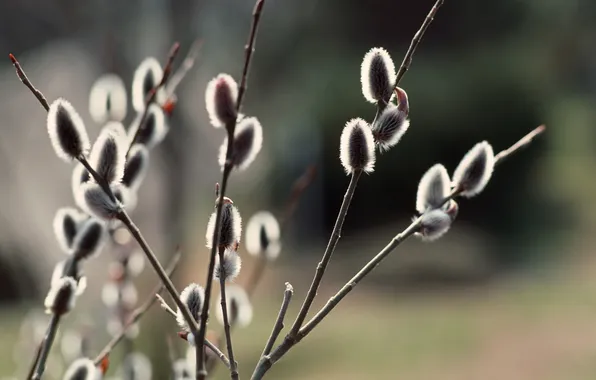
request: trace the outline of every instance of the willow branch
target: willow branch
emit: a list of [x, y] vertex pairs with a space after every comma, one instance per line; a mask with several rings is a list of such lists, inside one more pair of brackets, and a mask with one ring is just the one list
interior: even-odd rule
[[[221, 307], [224, 325], [225, 336], [228, 355], [230, 362], [230, 373], [232, 379], [237, 380], [239, 376], [238, 375], [237, 364], [235, 360], [234, 355], [231, 335], [231, 331], [228, 312], [226, 295], [225, 282], [225, 275], [220, 274], [219, 278], [221, 295]], [[221, 247], [219, 251], [219, 256], [220, 262], [223, 266], [224, 259], [224, 255], [225, 249]]]
[[271, 334], [266, 344], [262, 354], [262, 357], [269, 355], [279, 335], [284, 327], [284, 322], [285, 316], [289, 307], [290, 302], [293, 295], [293, 288], [290, 283], [286, 282], [285, 285], [286, 289], [285, 289], [283, 301]]

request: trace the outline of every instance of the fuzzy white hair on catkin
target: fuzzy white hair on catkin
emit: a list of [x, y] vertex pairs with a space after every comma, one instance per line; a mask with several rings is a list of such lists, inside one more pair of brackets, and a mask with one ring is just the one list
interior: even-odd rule
[[147, 173], [149, 166], [149, 153], [146, 147], [140, 144], [134, 144], [131, 148], [126, 160], [123, 178], [122, 179], [122, 184], [135, 192], [138, 191]]
[[148, 57], [142, 61], [135, 71], [133, 78], [132, 89], [132, 104], [133, 108], [136, 112], [140, 112], [144, 111], [147, 94], [155, 87], [159, 84], [163, 76], [163, 70], [158, 60], [153, 57]]
[[84, 123], [82, 119], [70, 102], [60, 97], [50, 105], [47, 116], [47, 129], [52, 145], [57, 156], [67, 162], [74, 160], [80, 155], [85, 154], [89, 150], [90, 144], [89, 138]]
[[435, 241], [444, 235], [449, 229], [452, 223], [452, 219], [443, 209], [436, 209], [425, 212], [421, 217], [421, 230], [417, 235], [421, 237], [423, 241]]
[[[61, 278], [65, 277], [64, 268], [68, 260], [62, 260], [56, 264], [53, 270], [50, 283], [52, 285], [57, 283]], [[86, 289], [87, 285], [87, 278], [83, 274], [80, 268], [81, 267], [77, 267], [77, 280], [76, 278], [77, 284], [77, 288], [75, 294], [77, 296], [83, 294]]]
[[398, 109], [398, 107], [390, 103], [381, 114], [372, 127], [373, 129], [373, 134], [381, 152], [385, 151], [396, 145], [407, 131], [410, 125], [410, 121], [407, 117], [406, 113]]
[[137, 135], [137, 130], [141, 127], [140, 123], [142, 117], [142, 113], [137, 114], [130, 127], [128, 133], [128, 138], [130, 143], [136, 137], [135, 143], [145, 145], [149, 150], [161, 143], [169, 131], [169, 127], [163, 110], [158, 104], [151, 104], [148, 109], [143, 128]]
[[84, 210], [102, 220], [110, 220], [116, 217], [120, 208], [119, 202], [114, 202], [103, 190], [97, 183], [86, 183], [81, 185], [79, 189], [83, 194], [79, 196], [84, 200]]
[[[74, 306], [76, 298], [76, 294], [77, 282], [71, 277], [62, 277], [51, 284], [47, 295], [44, 301], [44, 305], [48, 314], [58, 312], [63, 313], [71, 310]], [[56, 310], [59, 306], [64, 308], [64, 310]], [[57, 305], [63, 303], [63, 305]]]
[[449, 175], [446, 168], [441, 164], [436, 164], [424, 173], [419, 183], [416, 200], [416, 210], [421, 214], [431, 209], [438, 208], [443, 200], [450, 194], [450, 184], [451, 186]]
[[453, 186], [462, 190], [460, 194], [461, 196], [469, 198], [477, 195], [484, 190], [492, 175], [495, 164], [495, 160], [493, 148], [486, 140], [477, 144], [469, 151], [465, 155], [455, 170], [453, 177]]
[[262, 255], [269, 260], [273, 260], [277, 258], [280, 252], [281, 248], [280, 240], [281, 234], [279, 223], [273, 214], [268, 211], [259, 211], [252, 216], [247, 224], [245, 236], [246, 242], [246, 249], [251, 255], [258, 256]]
[[[240, 285], [230, 284], [225, 287], [228, 318], [230, 325], [245, 327], [251, 323], [253, 316], [253, 308], [248, 296], [244, 289]], [[216, 307], [216, 318], [221, 325], [224, 325], [223, 313], [221, 307]], [[221, 292], [215, 304], [220, 306], [221, 300]]]
[[[238, 122], [234, 135], [233, 165], [241, 171], [247, 169], [254, 160], [262, 148], [263, 140], [263, 133], [262, 126], [256, 117], [246, 117]], [[218, 161], [222, 170], [224, 169], [227, 153], [228, 141], [227, 136], [220, 147]]]
[[397, 78], [394, 63], [389, 54], [385, 49], [376, 47], [369, 50], [364, 57], [361, 66], [361, 78], [362, 92], [366, 100], [371, 103], [377, 103], [383, 96], [387, 102], [392, 95], [392, 90]]
[[[196, 322], [199, 322], [201, 312], [205, 295], [203, 287], [195, 283], [191, 283], [183, 289], [180, 295], [181, 300], [188, 308], [192, 316]], [[176, 315], [176, 321], [180, 328], [185, 331], [190, 331], [190, 328], [181, 311], [178, 307]]]
[[106, 240], [107, 234], [107, 230], [105, 224], [94, 218], [90, 218], [82, 224], [73, 241], [72, 248], [73, 253], [79, 260], [88, 259], [95, 257], [100, 253]]
[[219, 281], [223, 277], [224, 281], [232, 281], [236, 279], [241, 269], [242, 263], [241, 257], [239, 255], [235, 250], [230, 248], [225, 250], [223, 254], [223, 262], [218, 252], [216, 256], [215, 264], [214, 269], [214, 280]]
[[89, 218], [88, 215], [72, 207], [63, 207], [57, 211], [53, 220], [53, 230], [59, 245], [63, 252], [67, 253], [69, 252], [78, 230], [81, 224]]
[[124, 173], [124, 169], [126, 161], [126, 155], [128, 148], [128, 140], [125, 134], [123, 125], [118, 122], [110, 122], [102, 129], [92, 148], [89, 159], [89, 163], [102, 178], [108, 183], [115, 183], [120, 182]]
[[100, 371], [96, 368], [94, 363], [91, 359], [87, 358], [79, 358], [74, 361], [68, 368], [62, 380], [97, 380], [101, 378]]
[[98, 124], [102, 124], [110, 120], [115, 121], [122, 121], [126, 115], [128, 103], [125, 85], [122, 79], [117, 74], [109, 73], [101, 76], [95, 81], [91, 88], [89, 99], [89, 112], [93, 120]]
[[206, 109], [210, 118], [210, 122], [214, 127], [219, 128], [232, 121], [237, 117], [236, 103], [238, 95], [238, 87], [236, 81], [228, 74], [221, 73], [210, 81], [207, 85], [205, 95]]
[[354, 118], [347, 122], [342, 132], [340, 139], [340, 161], [347, 174], [351, 174], [356, 170], [362, 170], [367, 173], [374, 172], [375, 154], [374, 138], [371, 129], [363, 119], [359, 118]]
[[[242, 218], [237, 208], [232, 204], [228, 203], [224, 203], [221, 216], [220, 227], [219, 245], [222, 246], [228, 247], [240, 242], [242, 230]], [[215, 228], [216, 214], [215, 210], [211, 215], [208, 222], [206, 233], [206, 247], [210, 249], [213, 247], [213, 237]]]

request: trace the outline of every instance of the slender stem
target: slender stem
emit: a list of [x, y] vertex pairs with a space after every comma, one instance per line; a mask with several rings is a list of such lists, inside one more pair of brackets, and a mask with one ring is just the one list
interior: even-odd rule
[[173, 63], [178, 53], [180, 48], [180, 44], [176, 41], [171, 48], [168, 56], [167, 61], [164, 67], [162, 77], [160, 81], [147, 95], [143, 112], [139, 121], [139, 125], [133, 137], [128, 151], [127, 152], [127, 156], [134, 144], [137, 140], [140, 133], [144, 127], [145, 122], [147, 118], [150, 105], [156, 101], [157, 93], [159, 89], [165, 86], [172, 71]]
[[43, 346], [44, 341], [42, 340], [38, 345], [38, 347], [34, 359], [29, 368], [30, 368], [26, 378], [26, 380], [30, 380], [32, 377], [37, 366], [37, 364], [39, 360]]
[[285, 289], [283, 301], [271, 334], [266, 344], [262, 354], [262, 357], [269, 355], [279, 335], [284, 327], [284, 321], [291, 299], [293, 295], [293, 288], [290, 283], [286, 282], [285, 285], [286, 289]]
[[[160, 281], [150, 293], [150, 295], [141, 306], [140, 306], [131, 314], [123, 325], [120, 333], [112, 338], [108, 344], [101, 350], [94, 360], [95, 365], [99, 365], [104, 358], [109, 355], [114, 348], [125, 336], [128, 329], [140, 320], [156, 301], [157, 300], [154, 294], [160, 294], [164, 289], [164, 284]], [[166, 271], [167, 275], [171, 276], [178, 266], [181, 257], [181, 253], [179, 250], [170, 262]]]
[[[237, 368], [237, 364], [234, 357], [231, 334], [231, 331], [227, 306], [227, 303], [225, 287], [225, 276], [221, 275], [219, 277], [221, 296], [221, 306], [223, 318], [226, 343], [229, 358], [230, 362], [230, 368], [231, 378], [237, 380], [239, 377]], [[225, 249], [220, 247], [219, 252], [219, 256], [220, 262], [223, 266], [224, 255]]]
[[177, 314], [167, 303], [159, 294], [155, 294], [155, 299], [160, 301], [160, 305], [162, 309], [175, 318], [177, 318]]
[[9, 54], [9, 57], [12, 63], [16, 70], [17, 75], [24, 85], [29, 88], [33, 95], [37, 98], [39, 102], [46, 111], [49, 111], [49, 104], [41, 91], [40, 91], [35, 87], [33, 85], [28, 78], [17, 59], [13, 54]]
[[[214, 268], [220, 231], [221, 216], [223, 204], [223, 200], [227, 186], [228, 179], [232, 169], [232, 164], [233, 144], [236, 121], [234, 121], [233, 125], [225, 126], [228, 133], [228, 142], [226, 160], [222, 176], [222, 180], [219, 199], [217, 206], [213, 240], [213, 245], [210, 256], [205, 294], [205, 300], [201, 315], [201, 323], [199, 331], [199, 337], [197, 345], [196, 355], [197, 380], [205, 380], [207, 374], [203, 346], [204, 337], [206, 333], [206, 327], [209, 310], [209, 304], [212, 286]], [[245, 59], [236, 104], [237, 112], [240, 112], [247, 87], [247, 82], [259, 24], [265, 0], [257, 0], [254, 7], [252, 16], [253, 16], [247, 44], [245, 46]]]
[[[359, 282], [376, 268], [380, 263], [384, 259], [404, 241], [419, 230], [421, 221], [421, 216], [415, 220], [403, 231], [394, 237], [385, 248], [384, 248], [375, 256], [334, 295], [328, 301], [297, 333], [294, 337], [288, 335], [280, 345], [276, 347], [270, 355], [262, 357], [258, 364], [251, 378], [253, 380], [261, 379], [270, 368], [276, 362], [288, 352], [293, 346], [299, 342], [313, 330], [339, 303], [346, 295], [350, 293]], [[495, 165], [501, 163], [506, 158], [532, 142], [535, 137], [544, 132], [546, 126], [540, 126], [529, 133], [509, 148], [502, 151], [496, 155], [496, 160]], [[445, 202], [458, 195], [458, 191], [454, 191], [445, 200]]]
[[51, 318], [49, 326], [44, 339], [40, 353], [39, 358], [35, 372], [31, 379], [34, 380], [40, 380], [45, 368], [46, 363], [58, 329], [61, 318], [61, 315], [57, 314], [53, 314]]
[[334, 226], [329, 242], [322, 258], [317, 267], [315, 275], [302, 306], [294, 323], [288, 335], [292, 337], [296, 336], [305, 319], [312, 304], [317, 294], [318, 289], [330, 259], [341, 236], [341, 231], [360, 176], [363, 171], [357, 170], [352, 173], [350, 182], [343, 199], [343, 201]]
[[229, 369], [231, 368], [231, 364], [230, 361], [225, 355], [217, 346], [207, 339], [205, 339], [204, 342], [204, 346], [205, 346], [210, 349], [213, 353], [215, 353], [225, 366]]
[[396, 80], [395, 87], [397, 87], [403, 77], [410, 67], [411, 65], [413, 56], [417, 47], [421, 41], [427, 29], [432, 22], [438, 10], [443, 4], [445, 0], [437, 0], [434, 5], [429, 12], [422, 24], [419, 30], [417, 31], [412, 40], [400, 67], [398, 70]]
[[166, 95], [168, 98], [174, 95], [175, 91], [184, 78], [192, 68], [194, 65], [199, 52], [202, 45], [202, 40], [195, 40], [192, 45], [178, 70], [172, 75], [170, 80], [166, 87]]

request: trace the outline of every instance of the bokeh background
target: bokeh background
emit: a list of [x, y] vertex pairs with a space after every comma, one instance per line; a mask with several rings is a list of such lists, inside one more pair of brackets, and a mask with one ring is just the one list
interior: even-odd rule
[[[409, 93], [411, 127], [399, 145], [378, 158], [375, 172], [360, 181], [339, 244], [315, 305], [315, 310], [408, 223], [413, 214], [417, 182], [426, 169], [440, 161], [451, 171], [474, 143], [487, 139], [498, 152], [540, 124], [547, 124], [546, 134], [502, 165], [480, 197], [460, 202], [459, 218], [446, 236], [432, 245], [411, 239], [396, 250], [308, 337], [270, 371], [270, 378], [295, 379], [587, 380], [596, 378], [596, 238], [596, 182], [592, 174], [596, 157], [596, 2], [588, 0], [503, 0], [490, 2], [446, 0], [418, 49], [411, 68], [400, 85]], [[79, 110], [93, 139], [100, 129], [88, 115], [88, 95], [95, 78], [106, 72], [118, 73], [129, 84], [138, 62], [151, 55], [163, 63], [174, 40], [181, 43], [180, 63], [196, 39], [203, 42], [195, 65], [177, 90], [178, 101], [165, 142], [151, 154], [151, 168], [133, 216], [164, 264], [180, 244], [184, 261], [174, 280], [180, 289], [190, 282], [204, 283], [206, 274], [205, 230], [220, 173], [215, 159], [224, 134], [209, 125], [203, 94], [208, 81], [222, 71], [240, 77], [253, 0], [99, 0], [77, 1], [3, 0], [0, 4], [0, 51], [6, 58], [0, 65], [0, 176], [0, 375], [23, 377], [33, 355], [34, 343], [47, 322], [42, 305], [54, 264], [64, 258], [53, 235], [52, 221], [57, 208], [74, 205], [70, 184], [71, 168], [56, 158], [46, 135], [45, 112], [15, 75], [7, 54], [15, 53], [34, 84], [51, 100], [65, 96]], [[264, 126], [264, 148], [248, 171], [233, 173], [229, 192], [245, 219], [263, 208], [282, 216], [293, 182], [312, 164], [318, 172], [284, 231], [284, 248], [279, 260], [267, 268], [253, 300], [255, 309], [253, 324], [233, 335], [242, 377], [249, 376], [268, 336], [282, 298], [284, 281], [293, 283], [296, 293], [288, 324], [298, 308], [327, 242], [348, 181], [338, 160], [339, 137], [344, 123], [353, 117], [374, 118], [374, 107], [364, 101], [359, 83], [361, 57], [372, 47], [385, 47], [398, 66], [412, 38], [434, 1], [430, 0], [283, 1], [266, 0], [243, 112], [257, 116]], [[110, 316], [101, 296], [115, 254], [109, 249], [85, 269], [90, 285], [73, 313], [65, 319], [46, 379], [60, 379], [64, 364], [79, 354], [81, 336], [83, 353], [94, 357], [109, 339], [106, 323]], [[141, 322], [137, 339], [114, 350], [110, 374], [114, 373], [125, 350], [139, 350], [152, 359], [154, 379], [168, 378], [167, 335], [172, 339], [180, 356], [185, 355], [174, 321], [156, 306]], [[133, 282], [141, 303], [158, 280], [149, 266]], [[255, 260], [243, 253], [244, 265], [238, 283], [246, 282]], [[227, 378], [219, 367], [218, 378]], [[210, 326], [219, 332], [215, 319]]]

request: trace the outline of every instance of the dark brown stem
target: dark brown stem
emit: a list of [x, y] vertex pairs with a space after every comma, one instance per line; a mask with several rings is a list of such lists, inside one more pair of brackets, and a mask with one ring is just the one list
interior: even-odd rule
[[288, 335], [288, 336], [293, 337], [297, 334], [303, 323], [314, 300], [328, 264], [339, 240], [341, 236], [341, 231], [352, 199], [362, 172], [362, 170], [355, 170], [352, 174], [350, 182], [343, 199], [343, 201], [334, 226], [329, 242], [321, 260], [318, 264], [314, 278], [303, 303], [296, 319]]
[[24, 85], [29, 88], [33, 95], [37, 98], [39, 102], [46, 111], [49, 111], [49, 105], [47, 101], [42, 92], [35, 88], [28, 78], [17, 59], [13, 54], [9, 54], [9, 57], [12, 63], [16, 70], [17, 75]]
[[265, 357], [269, 355], [279, 335], [284, 327], [284, 322], [285, 316], [289, 307], [290, 302], [293, 295], [293, 288], [290, 283], [286, 282], [285, 285], [286, 289], [285, 289], [282, 303], [277, 319], [275, 323], [271, 334], [266, 344], [261, 357]]
[[144, 127], [147, 118], [150, 105], [155, 102], [157, 95], [158, 90], [166, 85], [172, 71], [173, 63], [178, 53], [180, 48], [180, 44], [176, 41], [171, 48], [165, 65], [163, 71], [162, 77], [160, 81], [147, 95], [143, 112], [139, 121], [139, 125], [131, 141], [129, 149], [127, 155], [134, 144], [137, 140], [139, 135]]
[[[225, 336], [228, 355], [230, 362], [230, 373], [232, 379], [237, 380], [239, 376], [237, 368], [237, 364], [234, 357], [231, 334], [231, 330], [228, 313], [227, 304], [225, 284], [225, 275], [220, 274], [219, 278], [221, 295], [221, 306], [224, 325]], [[219, 250], [219, 257], [221, 265], [223, 265], [225, 248], [221, 247]]]
[[34, 380], [40, 380], [43, 373], [44, 373], [46, 362], [48, 358], [56, 334], [61, 320], [61, 315], [57, 314], [53, 314], [50, 321], [47, 331], [42, 344], [40, 352], [35, 371], [31, 379]]
[[[274, 349], [270, 355], [262, 357], [257, 366], [251, 378], [253, 380], [260, 380], [270, 368], [276, 362], [282, 357], [295, 345], [310, 333], [340, 302], [343, 298], [353, 290], [356, 285], [370, 273], [392, 252], [403, 242], [415, 233], [419, 231], [422, 217], [418, 217], [403, 231], [392, 239], [388, 245], [384, 248], [372, 259], [333, 296], [328, 301], [304, 326], [302, 326], [295, 336], [287, 335], [283, 342]], [[525, 136], [509, 148], [502, 151], [496, 155], [497, 159], [495, 165], [503, 162], [503, 159], [518, 151], [530, 143], [537, 136], [545, 130], [545, 126], [540, 126]], [[445, 201], [446, 202], [457, 195], [459, 191], [455, 190], [451, 194]]]
[[417, 31], [412, 40], [400, 67], [398, 70], [396, 80], [395, 87], [397, 87], [403, 77], [408, 70], [411, 65], [413, 56], [417, 47], [421, 41], [427, 29], [432, 22], [438, 10], [443, 4], [445, 0], [437, 0], [436, 2], [429, 12], [422, 24], [419, 30]]

